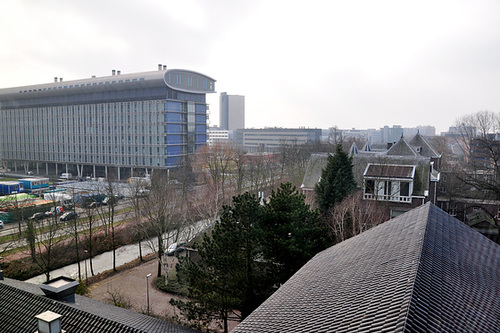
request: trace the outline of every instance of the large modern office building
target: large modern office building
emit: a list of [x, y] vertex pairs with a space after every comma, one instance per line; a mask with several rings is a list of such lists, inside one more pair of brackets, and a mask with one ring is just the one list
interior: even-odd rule
[[0, 157], [10, 169], [32, 171], [36, 174], [72, 173], [76, 176], [112, 177], [120, 179], [148, 169], [164, 169], [175, 167], [186, 156], [195, 152], [207, 139], [207, 114], [206, 93], [215, 93], [215, 80], [205, 75], [190, 70], [169, 69], [160, 64], [156, 71], [126, 74], [113, 70], [112, 75], [71, 81], [55, 78], [52, 83], [4, 89], [0, 89]]

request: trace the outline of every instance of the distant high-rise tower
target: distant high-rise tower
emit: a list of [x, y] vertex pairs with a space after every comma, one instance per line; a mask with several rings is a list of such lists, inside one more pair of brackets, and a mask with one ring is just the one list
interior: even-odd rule
[[225, 92], [222, 92], [220, 96], [220, 128], [226, 130], [230, 130], [245, 129], [245, 97], [240, 95], [229, 95]]

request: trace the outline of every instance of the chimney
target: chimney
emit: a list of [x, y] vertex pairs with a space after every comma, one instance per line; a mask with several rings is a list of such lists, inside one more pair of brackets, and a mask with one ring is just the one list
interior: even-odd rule
[[116, 75], [116, 69], [115, 71], [113, 68], [112, 73], [113, 76]]
[[117, 70], [117, 75], [121, 75], [121, 71], [119, 70]]
[[159, 71], [162, 70], [162, 64], [158, 64], [158, 69]]
[[70, 278], [61, 276], [54, 279], [48, 281], [40, 285], [40, 287], [47, 297], [58, 301], [70, 303], [75, 303], [75, 291], [79, 284], [78, 282]]
[[163, 70], [166, 70], [167, 68], [167, 66], [165, 65], [163, 65]]
[[93, 74], [91, 78], [96, 78], [95, 74], [94, 76]]
[[63, 78], [59, 78], [60, 82], [63, 82]]
[[59, 314], [55, 313], [51, 311], [46, 311], [34, 317], [38, 319], [37, 329], [38, 329], [37, 333], [61, 333], [65, 332], [61, 329], [61, 322], [60, 318], [63, 317]]
[[54, 77], [54, 82], [58, 82], [58, 77]]

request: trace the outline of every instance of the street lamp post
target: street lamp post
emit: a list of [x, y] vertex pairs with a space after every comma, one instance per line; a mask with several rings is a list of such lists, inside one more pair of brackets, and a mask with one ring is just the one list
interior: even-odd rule
[[84, 250], [85, 256], [84, 260], [85, 270], [85, 284], [88, 285], [88, 279], [87, 268], [86, 261], [88, 253], [88, 251], [86, 250]]
[[149, 284], [148, 280], [149, 278], [152, 274], [151, 273], [146, 275], [147, 281], [147, 312], [148, 316], [150, 314], [149, 299]]

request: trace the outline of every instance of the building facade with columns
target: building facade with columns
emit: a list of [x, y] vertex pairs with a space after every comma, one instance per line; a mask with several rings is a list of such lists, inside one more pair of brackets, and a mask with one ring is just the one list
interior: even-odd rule
[[156, 71], [126, 74], [113, 70], [112, 75], [69, 81], [57, 78], [51, 83], [4, 89], [0, 89], [0, 156], [4, 165], [12, 170], [47, 174], [71, 173], [75, 176], [109, 177], [110, 171], [116, 179], [132, 176], [140, 170], [167, 169], [177, 166], [183, 158], [195, 152], [207, 139], [207, 112], [206, 93], [215, 93], [215, 80], [203, 74], [188, 70], [169, 69], [160, 64]]

